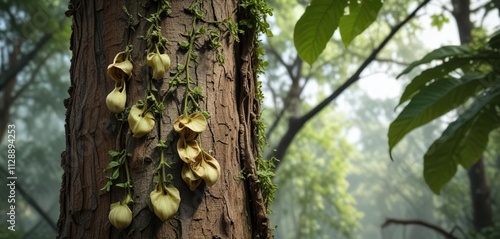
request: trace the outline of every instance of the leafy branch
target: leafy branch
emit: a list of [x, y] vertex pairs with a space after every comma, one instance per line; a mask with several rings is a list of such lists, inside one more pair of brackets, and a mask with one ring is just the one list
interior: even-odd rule
[[[296, 135], [305, 123], [312, 119], [317, 114], [334, 100], [345, 90], [351, 85], [359, 80], [361, 74], [370, 63], [375, 60], [378, 54], [399, 30], [413, 18], [420, 9], [430, 2], [430, 0], [425, 0], [420, 4], [401, 22], [393, 27], [390, 32], [379, 45], [361, 65], [353, 75], [348, 79], [329, 96], [304, 115], [298, 118], [291, 118], [290, 120], [288, 129], [278, 144], [275, 151], [270, 153], [272, 154], [268, 158], [274, 157], [279, 159], [283, 158], [288, 148]], [[278, 168], [280, 161], [276, 161], [276, 168]]]

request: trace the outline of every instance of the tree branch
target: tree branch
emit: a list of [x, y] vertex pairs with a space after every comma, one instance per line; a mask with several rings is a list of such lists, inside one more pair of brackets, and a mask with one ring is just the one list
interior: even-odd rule
[[21, 59], [13, 66], [15, 67], [10, 68], [5, 72], [2, 71], [0, 75], [0, 90], [1, 92], [8, 83], [9, 83], [10, 79], [14, 79], [14, 76], [18, 74], [29, 62], [32, 58], [33, 59], [36, 55], [43, 47], [52, 37], [52, 34], [46, 32], [31, 51], [25, 54], [22, 54]]
[[346, 89], [355, 82], [359, 80], [361, 74], [370, 63], [375, 60], [378, 54], [399, 30], [408, 22], [413, 18], [420, 9], [430, 2], [430, 0], [424, 0], [420, 5], [401, 22], [391, 29], [391, 31], [380, 44], [361, 65], [355, 73], [343, 84], [329, 96], [310, 111], [301, 117], [297, 118], [291, 118], [288, 129], [284, 136], [281, 139], [275, 151], [271, 152], [268, 158], [275, 157], [281, 160], [274, 163], [277, 169], [285, 154], [293, 139], [305, 123], [311, 119], [331, 102], [335, 99]]
[[447, 239], [458, 239], [460, 238], [456, 237], [450, 233], [438, 226], [421, 220], [410, 220], [400, 219], [388, 218], [381, 226], [381, 228], [384, 228], [392, 224], [405, 225], [416, 225], [424, 227], [434, 231], [442, 236]]

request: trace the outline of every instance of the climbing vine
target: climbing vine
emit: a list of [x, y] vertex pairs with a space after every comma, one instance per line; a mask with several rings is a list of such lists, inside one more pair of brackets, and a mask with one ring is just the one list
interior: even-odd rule
[[[202, 109], [201, 103], [204, 99], [203, 90], [199, 85], [197, 75], [190, 75], [190, 70], [196, 67], [197, 61], [200, 57], [196, 51], [197, 43], [205, 41], [208, 47], [214, 51], [216, 63], [223, 64], [225, 60], [221, 51], [221, 37], [228, 33], [238, 43], [243, 32], [239, 26], [244, 26], [266, 34], [271, 35], [266, 19], [266, 15], [271, 15], [271, 11], [262, 0], [243, 1], [240, 6], [248, 10], [248, 17], [236, 23], [230, 18], [219, 21], [206, 21], [202, 0], [196, 0], [184, 11], [193, 17], [182, 37], [186, 39], [179, 42], [179, 49], [176, 57], [182, 59], [171, 69], [167, 46], [168, 40], [162, 33], [161, 23], [171, 12], [168, 0], [157, 0], [157, 10], [148, 16], [136, 15], [147, 23], [146, 31], [138, 37], [145, 41], [147, 48], [144, 57], [146, 71], [133, 68], [132, 59], [133, 45], [127, 45], [125, 49], [117, 54], [107, 70], [107, 74], [115, 83], [115, 89], [106, 96], [106, 105], [120, 123], [119, 132], [129, 126], [124, 138], [120, 133], [116, 138], [116, 150], [109, 150], [110, 162], [107, 167], [111, 174], [102, 190], [108, 192], [113, 187], [123, 188], [125, 192], [123, 199], [110, 205], [109, 219], [112, 225], [120, 230], [126, 229], [132, 222], [133, 183], [129, 170], [128, 161], [132, 156], [129, 146], [129, 141], [134, 138], [141, 138], [147, 135], [156, 127], [158, 131], [158, 143], [155, 148], [159, 153], [152, 180], [153, 188], [149, 196], [150, 208], [161, 221], [166, 222], [177, 213], [181, 200], [179, 191], [173, 185], [172, 164], [182, 163], [181, 178], [191, 190], [195, 190], [203, 180], [208, 187], [215, 184], [220, 177], [221, 171], [218, 161], [204, 149], [200, 135], [208, 128], [209, 112]], [[259, 147], [256, 162], [258, 183], [264, 195], [267, 208], [272, 201], [276, 185], [272, 183], [273, 172], [273, 160], [264, 160], [261, 155], [263, 149], [267, 144], [264, 134], [265, 129], [258, 115], [253, 134], [257, 136]], [[176, 134], [165, 137], [163, 133], [162, 116], [165, 110], [165, 101], [175, 92], [183, 93], [180, 114], [172, 126]], [[145, 96], [127, 107], [127, 83], [133, 71], [148, 72], [145, 82]], [[262, 72], [267, 63], [263, 59], [264, 52], [258, 40], [254, 39], [255, 52], [258, 57], [258, 72]], [[129, 34], [136, 31], [135, 25], [139, 21], [124, 6], [123, 11], [127, 18], [128, 26], [125, 30]], [[175, 143], [178, 157], [169, 157], [166, 153], [168, 145]], [[168, 79], [168, 88], [163, 94], [156, 88]], [[255, 82], [258, 86], [256, 98], [261, 102], [263, 97], [259, 82]], [[119, 148], [120, 142], [125, 142], [124, 148]]]

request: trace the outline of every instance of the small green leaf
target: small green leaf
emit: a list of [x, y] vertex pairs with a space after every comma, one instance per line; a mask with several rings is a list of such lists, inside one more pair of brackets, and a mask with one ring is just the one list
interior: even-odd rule
[[189, 42], [185, 41], [183, 41], [178, 44], [182, 47], [180, 48], [187, 49], [189, 48]]
[[392, 150], [397, 143], [407, 134], [414, 129], [423, 125], [446, 113], [462, 104], [472, 96], [474, 96], [479, 89], [483, 87], [480, 80], [486, 77], [482, 74], [473, 72], [467, 74], [460, 78], [444, 78], [436, 81], [430, 84], [421, 90], [414, 96], [410, 102], [390, 125], [388, 134], [389, 140], [389, 152], [392, 159]]
[[294, 43], [300, 57], [309, 64], [314, 63], [325, 48], [328, 42], [329, 41], [338, 25], [348, 1], [344, 0], [333, 1], [331, 0], [313, 0], [295, 25], [294, 34]]
[[460, 45], [462, 46], [444, 46], [433, 51], [424, 56], [423, 58], [417, 61], [413, 62], [401, 73], [396, 77], [398, 78], [403, 75], [408, 73], [414, 68], [419, 65], [423, 64], [428, 63], [434, 60], [442, 60], [446, 58], [460, 56], [469, 56], [473, 54], [473, 51], [469, 46], [465, 45]]
[[119, 169], [115, 169], [112, 174], [110, 178], [110, 179], [114, 180], [118, 178], [119, 176]]
[[114, 168], [120, 166], [120, 163], [116, 161], [112, 161], [108, 164], [107, 169], [109, 169]]
[[106, 185], [102, 188], [99, 190], [109, 192], [111, 185], [113, 184], [112, 181], [107, 181]]
[[127, 185], [127, 183], [118, 183], [114, 185], [117, 187], [125, 188]]
[[383, 4], [381, 0], [365, 0], [360, 2], [356, 1], [350, 1], [349, 8], [349, 15], [345, 15], [340, 19], [339, 28], [344, 45], [348, 46], [353, 39], [360, 34], [369, 26], [375, 21], [380, 10]]
[[120, 155], [122, 153], [120, 152], [112, 150], [110, 150], [109, 149], [108, 154], [110, 157], [115, 157]]

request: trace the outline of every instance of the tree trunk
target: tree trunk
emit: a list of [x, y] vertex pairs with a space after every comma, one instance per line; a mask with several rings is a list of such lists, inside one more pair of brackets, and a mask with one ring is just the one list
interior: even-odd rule
[[[470, 192], [472, 204], [474, 228], [478, 231], [485, 228], [493, 225], [493, 222], [491, 204], [490, 191], [486, 175], [486, 171], [484, 167], [484, 161], [482, 157], [477, 160], [477, 162], [468, 169], [468, 174], [470, 185]], [[470, 19], [471, 10], [470, 9], [470, 0], [452, 0], [453, 10], [453, 15], [457, 24], [461, 44], [466, 44], [472, 42], [472, 33], [473, 25]]]
[[[173, 184], [180, 191], [181, 203], [177, 214], [163, 224], [148, 207], [149, 194], [153, 189], [153, 173], [159, 162], [157, 143], [161, 139], [168, 142], [167, 135], [176, 138], [177, 134], [173, 132], [173, 123], [182, 112], [183, 95], [185, 87], [181, 86], [163, 102], [166, 108], [162, 113], [160, 129], [157, 121], [152, 131], [142, 138], [130, 138], [129, 143], [125, 145], [124, 135], [129, 134], [128, 123], [121, 127], [114, 114], [110, 113], [105, 102], [107, 94], [113, 90], [114, 82], [106, 75], [107, 67], [118, 52], [123, 51], [128, 44], [132, 44], [133, 73], [127, 84], [127, 108], [144, 98], [149, 74], [145, 61], [147, 46], [144, 37], [150, 23], [144, 19], [157, 10], [158, 1], [137, 1], [71, 0], [69, 14], [73, 16], [71, 47], [72, 53], [70, 98], [66, 100], [66, 150], [62, 155], [63, 180], [60, 197], [61, 208], [58, 224], [58, 238], [268, 238], [267, 217], [260, 189], [256, 188], [254, 159], [257, 155], [255, 115], [259, 115], [260, 103], [256, 98], [256, 66], [257, 58], [254, 51], [255, 29], [246, 29], [240, 36], [241, 42], [236, 42], [225, 25], [212, 22], [230, 19], [236, 22], [244, 16], [250, 16], [249, 10], [238, 6], [238, 1], [202, 1], [203, 21], [196, 21], [196, 28], [204, 26], [207, 32], [195, 41], [194, 48], [197, 57], [188, 68], [189, 73], [203, 90], [204, 98], [199, 104], [201, 109], [209, 112], [208, 129], [200, 135], [204, 149], [218, 160], [222, 172], [216, 184], [208, 188], [203, 183], [192, 192], [180, 177], [182, 165], [176, 150], [176, 140], [168, 145], [166, 156], [175, 162], [170, 170], [173, 176]], [[112, 186], [110, 192], [100, 191], [105, 185], [110, 172], [106, 168], [111, 159], [108, 150], [116, 150], [124, 146], [133, 155], [127, 159], [133, 184], [132, 205], [133, 219], [129, 227], [121, 231], [114, 228], [107, 219], [111, 203], [122, 200], [125, 190]], [[186, 10], [194, 1], [171, 1], [171, 14], [161, 19], [162, 34], [169, 40], [166, 47], [171, 60], [170, 75], [186, 60], [186, 51], [181, 48], [179, 43], [187, 41], [185, 34], [192, 28], [193, 15]], [[220, 47], [212, 50], [209, 46], [209, 31], [220, 31]], [[168, 72], [162, 80], [154, 83], [161, 94], [167, 90], [170, 78]], [[242, 168], [250, 175], [245, 180], [241, 179]], [[224, 64], [218, 62], [218, 54], [224, 57]]]

